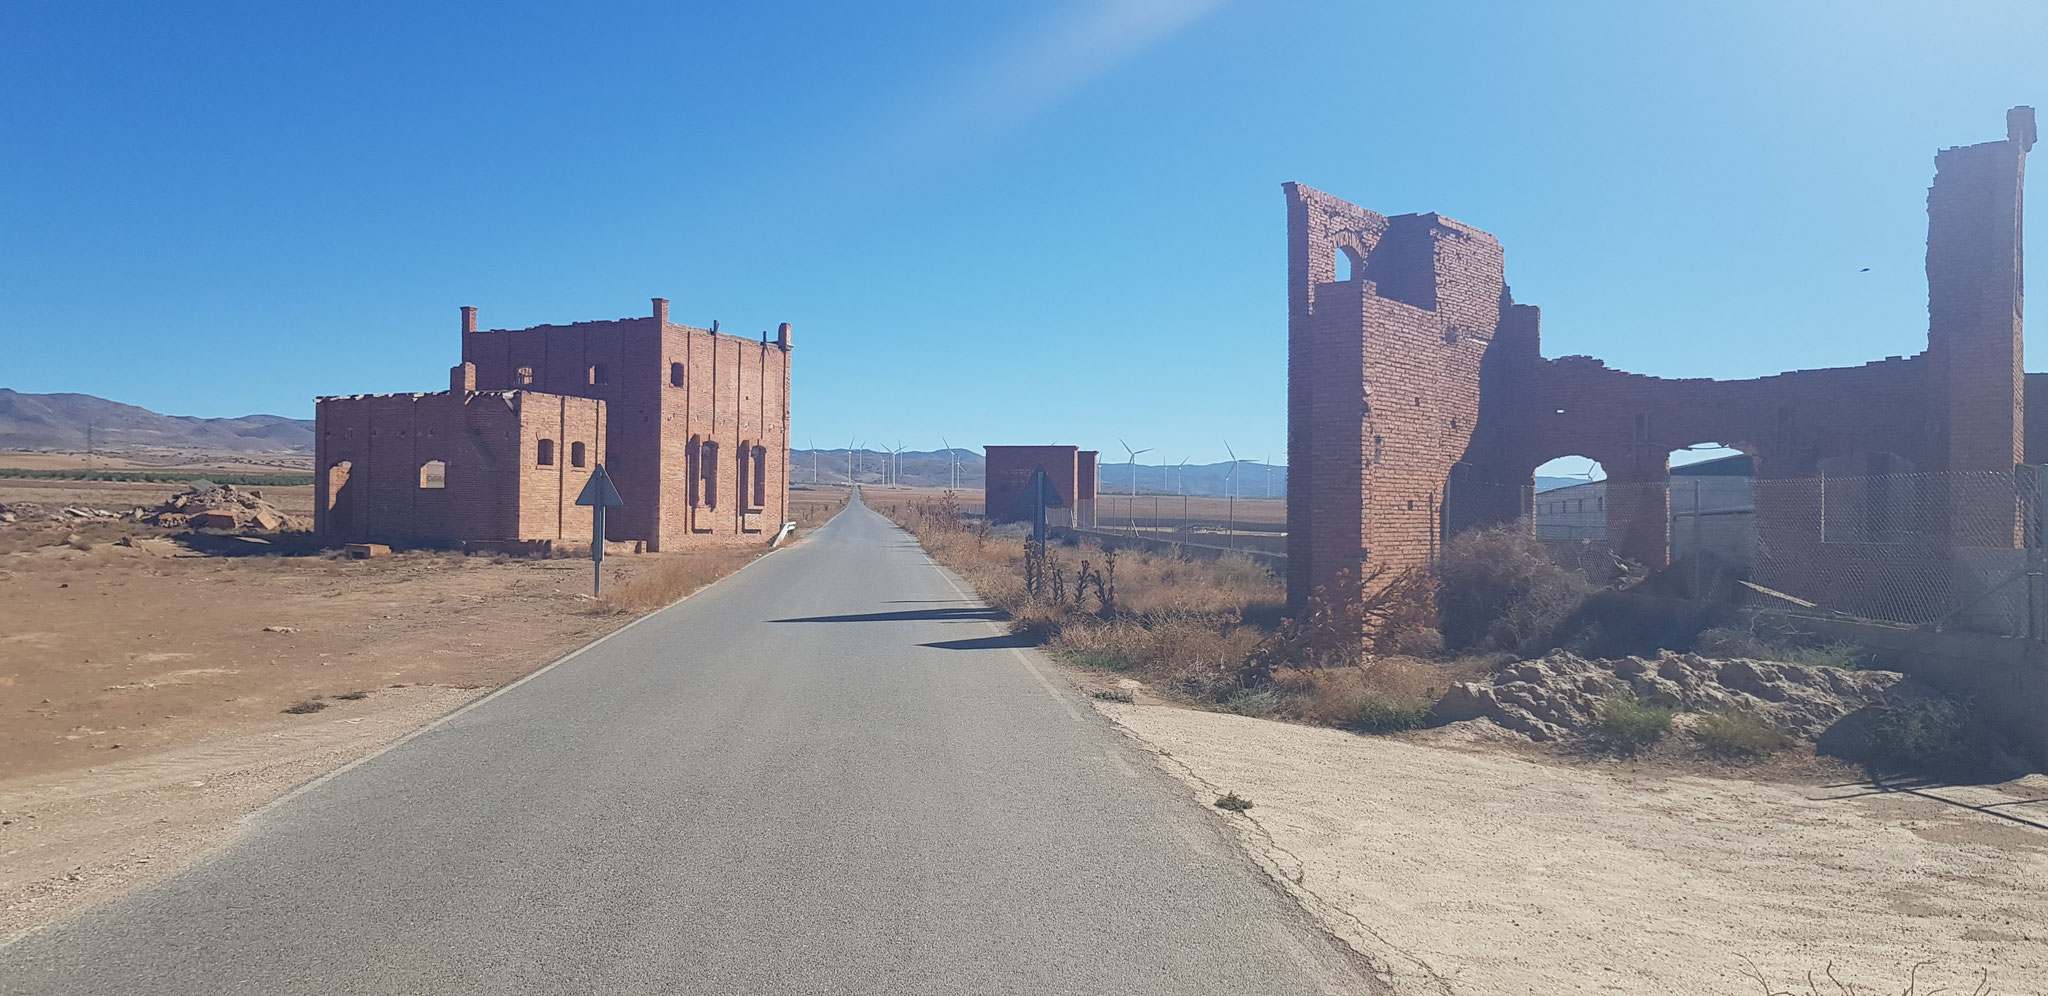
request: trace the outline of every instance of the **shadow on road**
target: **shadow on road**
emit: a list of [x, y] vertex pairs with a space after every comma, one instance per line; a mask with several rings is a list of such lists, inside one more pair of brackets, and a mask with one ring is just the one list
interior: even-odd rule
[[1016, 634], [1004, 634], [977, 638], [924, 643], [919, 646], [938, 649], [967, 651], [1012, 648], [1024, 648], [1034, 646], [1033, 642]]
[[1000, 614], [992, 608], [960, 606], [962, 607], [888, 611], [869, 613], [793, 618], [770, 620], [775, 623], [838, 623], [861, 622], [985, 620], [995, 620], [1000, 618]]

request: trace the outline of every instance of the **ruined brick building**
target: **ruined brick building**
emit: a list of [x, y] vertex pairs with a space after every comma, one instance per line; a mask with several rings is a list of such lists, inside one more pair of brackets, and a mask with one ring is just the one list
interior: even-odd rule
[[[1748, 380], [1668, 379], [1625, 373], [1583, 355], [1546, 360], [1540, 349], [1538, 308], [1514, 301], [1505, 282], [1502, 245], [1484, 231], [1433, 213], [1385, 217], [1297, 183], [1284, 184], [1289, 240], [1289, 597], [1297, 611], [1314, 590], [1385, 568], [1427, 565], [1446, 539], [1465, 529], [1521, 517], [1535, 467], [1555, 458], [1579, 454], [1596, 460], [1607, 472], [1607, 533], [1630, 558], [1662, 566], [1669, 550], [1668, 482], [1671, 451], [1700, 443], [1730, 446], [1752, 456], [1759, 482], [1823, 473], [1895, 474], [1905, 471], [2004, 471], [2043, 458], [2028, 451], [2026, 425], [2048, 418], [2048, 397], [2029, 409], [2021, 363], [2021, 211], [2025, 157], [2036, 138], [2033, 110], [2008, 111], [2006, 139], [1940, 151], [1928, 200], [1929, 337], [1926, 352], [1842, 368], [1805, 370]], [[2009, 496], [1973, 510], [1959, 493], [1943, 504], [1954, 546], [2014, 547], [2021, 530]], [[1758, 523], [1773, 519], [1760, 488]]]
[[1096, 502], [1098, 495], [1099, 451], [1086, 451], [1070, 445], [1025, 446], [995, 445], [985, 447], [985, 515], [993, 522], [1030, 521], [1025, 488], [1035, 470], [1043, 468], [1062, 505], [1046, 512], [1049, 526], [1092, 528], [1097, 524]]
[[460, 363], [451, 370], [449, 390], [437, 393], [323, 397], [316, 402], [316, 530], [330, 541], [372, 540], [414, 545], [589, 542], [591, 510], [573, 504], [595, 468], [603, 463], [625, 503], [607, 515], [607, 539], [664, 551], [693, 545], [766, 542], [786, 519], [791, 329], [782, 323], [774, 340], [741, 338], [668, 321], [668, 300], [654, 298], [652, 316], [510, 330], [478, 330], [475, 308], [461, 308]]

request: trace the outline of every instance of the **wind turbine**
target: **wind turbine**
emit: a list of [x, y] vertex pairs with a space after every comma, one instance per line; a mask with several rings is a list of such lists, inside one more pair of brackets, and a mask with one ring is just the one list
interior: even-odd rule
[[1119, 442], [1127, 451], [1132, 475], [1131, 502], [1129, 516], [1129, 523], [1134, 534], [1135, 530], [1135, 501], [1137, 485], [1137, 474], [1135, 460], [1135, 456], [1149, 451], [1153, 448], [1133, 449], [1119, 437]]
[[1228, 506], [1226, 532], [1229, 546], [1234, 550], [1234, 503], [1236, 495], [1236, 474], [1240, 461], [1225, 440], [1226, 450], [1230, 456], [1230, 469], [1226, 477], [1226, 489], [1228, 500]]
[[815, 447], [815, 443], [814, 438], [807, 437], [807, 446], [811, 451], [813, 455], [813, 485], [817, 484], [819, 480], [818, 465], [818, 452]]
[[1183, 499], [1183, 532], [1190, 532], [1188, 499], [1184, 487], [1184, 468], [1189, 458], [1184, 458], [1175, 469], [1175, 490]]
[[945, 446], [949, 461], [949, 490], [958, 490], [957, 456], [946, 437], [942, 437], [942, 442]]
[[1272, 498], [1272, 466], [1270, 463], [1270, 451], [1266, 456], [1264, 466], [1266, 485], [1266, 497]]
[[890, 475], [893, 484], [901, 486], [901, 474], [900, 455], [904, 448], [899, 436], [899, 442], [897, 447], [891, 451]]

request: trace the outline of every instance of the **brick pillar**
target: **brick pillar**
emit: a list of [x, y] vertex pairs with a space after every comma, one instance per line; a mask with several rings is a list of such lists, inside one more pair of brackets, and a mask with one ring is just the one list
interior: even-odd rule
[[662, 298], [652, 298], [652, 313], [657, 326], [668, 323], [669, 307], [669, 300]]
[[[2022, 209], [2025, 156], [2035, 138], [2032, 108], [2014, 108], [2008, 115], [2008, 138], [2001, 141], [1943, 150], [1936, 155], [1936, 177], [1928, 195], [1929, 231], [1926, 264], [1929, 287], [1930, 394], [1936, 399], [1930, 415], [1939, 421], [1932, 441], [1945, 452], [1950, 472], [2008, 472], [2024, 460], [2022, 336]], [[1963, 546], [2008, 545], [2020, 537], [2016, 511], [1989, 487], [1954, 488], [1950, 510], [1952, 542]]]

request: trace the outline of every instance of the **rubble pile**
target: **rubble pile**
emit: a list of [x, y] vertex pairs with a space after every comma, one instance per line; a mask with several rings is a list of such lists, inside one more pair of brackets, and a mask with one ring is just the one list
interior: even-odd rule
[[180, 493], [152, 509], [138, 509], [132, 514], [138, 521], [159, 527], [252, 530], [268, 532], [305, 529], [309, 526], [302, 520], [285, 514], [274, 505], [262, 498], [260, 491], [238, 489], [232, 485], [215, 485], [208, 482], [200, 482], [191, 489]]
[[1453, 683], [1434, 711], [1438, 719], [1451, 722], [1483, 719], [1537, 741], [1567, 741], [1597, 727], [1596, 704], [1608, 696], [1632, 694], [1641, 700], [1693, 712], [1731, 709], [1753, 713], [1784, 732], [1812, 740], [1851, 713], [1889, 699], [1934, 695], [1897, 672], [1803, 666], [1746, 659], [1723, 659], [1665, 651], [1655, 658], [1631, 657], [1615, 660], [1590, 660], [1562, 650], [1542, 658], [1503, 665], [1485, 681]]

